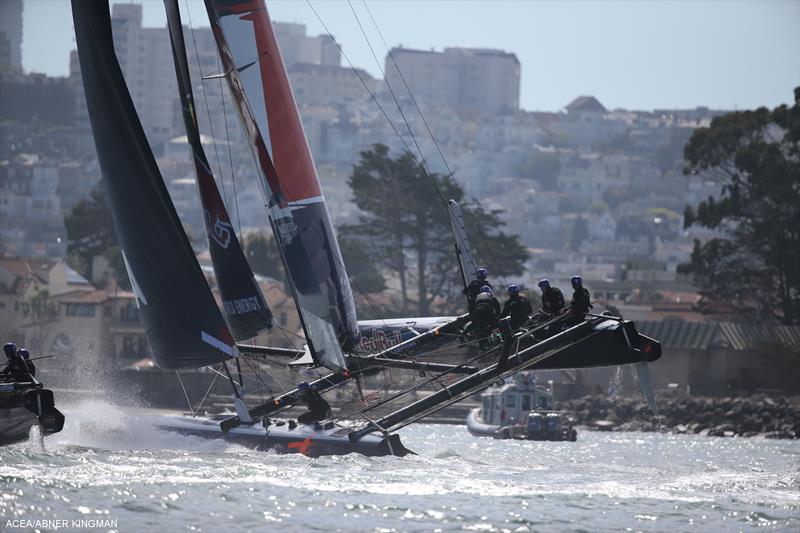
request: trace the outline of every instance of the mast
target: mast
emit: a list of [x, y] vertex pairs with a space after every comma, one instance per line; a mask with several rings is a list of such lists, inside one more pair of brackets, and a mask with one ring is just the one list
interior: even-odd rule
[[269, 216], [314, 361], [336, 371], [348, 369], [344, 353], [353, 349], [359, 337], [355, 307], [352, 292], [339, 247], [269, 17], [262, 0], [206, 0], [206, 7], [222, 61], [225, 75], [250, 142], [256, 166], [260, 173]]
[[455, 244], [455, 251], [464, 287], [468, 285], [469, 281], [477, 277], [477, 266], [474, 261], [471, 252], [470, 240], [465, 227], [462, 209], [456, 200], [450, 199], [448, 203], [448, 207]]
[[87, 106], [99, 162], [106, 188], [116, 230], [123, 252], [123, 256], [155, 362], [161, 367], [171, 369], [199, 367], [218, 363], [239, 354], [231, 334], [213, 298], [169, 195], [143, 130], [114, 52], [108, 2], [75, 0], [72, 4], [73, 20]]
[[215, 275], [222, 299], [223, 311], [236, 341], [254, 337], [263, 331], [272, 327], [272, 314], [248, 264], [215, 181], [207, 158], [201, 143], [184, 40], [181, 18], [177, 0], [164, 0], [183, 117], [203, 209], [208, 244]]

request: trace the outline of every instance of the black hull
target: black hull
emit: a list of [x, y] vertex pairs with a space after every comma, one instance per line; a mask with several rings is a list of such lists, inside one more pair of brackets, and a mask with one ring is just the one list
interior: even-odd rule
[[27, 440], [31, 429], [38, 421], [36, 415], [20, 404], [19, 406], [0, 408], [0, 445], [7, 445]]

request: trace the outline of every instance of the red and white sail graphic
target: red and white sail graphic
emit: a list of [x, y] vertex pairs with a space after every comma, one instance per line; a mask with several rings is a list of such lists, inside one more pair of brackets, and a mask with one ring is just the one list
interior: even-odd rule
[[262, 0], [206, 0], [206, 5], [227, 80], [252, 147], [256, 166], [260, 169], [271, 221], [310, 346], [317, 361], [335, 370], [347, 369], [343, 351], [351, 351], [358, 339], [358, 326], [352, 292], [316, 171], [267, 10]]

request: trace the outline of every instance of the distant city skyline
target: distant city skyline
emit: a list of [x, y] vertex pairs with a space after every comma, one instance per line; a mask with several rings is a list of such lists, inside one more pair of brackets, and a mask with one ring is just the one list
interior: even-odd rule
[[[389, 46], [441, 50], [446, 47], [496, 48], [517, 54], [522, 66], [520, 105], [527, 110], [558, 111], [578, 95], [594, 95], [608, 108], [645, 109], [706, 107], [721, 109], [771, 107], [792, 101], [792, 89], [800, 84], [800, 0], [680, 2], [582, 2], [506, 1], [493, 3], [444, 1], [402, 1], [367, 2]], [[24, 0], [22, 61], [24, 69], [60, 77], [68, 73], [69, 51], [75, 47], [69, 2], [65, 0]], [[311, 2], [352, 63], [378, 77], [382, 77], [347, 1], [315, 1]], [[326, 32], [308, 3], [301, 1], [267, 1], [273, 21], [305, 23], [309, 36]], [[386, 51], [362, 2], [351, 2], [382, 65]], [[185, 24], [199, 27], [208, 25], [202, 0], [184, 0], [180, 2]], [[143, 7], [144, 26], [165, 26], [162, 0], [137, 0]]]

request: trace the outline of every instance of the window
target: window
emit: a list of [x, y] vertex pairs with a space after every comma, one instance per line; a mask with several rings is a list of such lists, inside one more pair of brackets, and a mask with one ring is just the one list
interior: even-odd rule
[[515, 407], [515, 399], [516, 399], [514, 395], [508, 395], [506, 399], [506, 407], [511, 408]]
[[525, 411], [529, 411], [531, 408], [531, 399], [530, 395], [524, 394], [526, 395], [522, 395], [522, 410]]
[[95, 316], [95, 306], [92, 304], [66, 304], [66, 315], [76, 317], [90, 317]]

